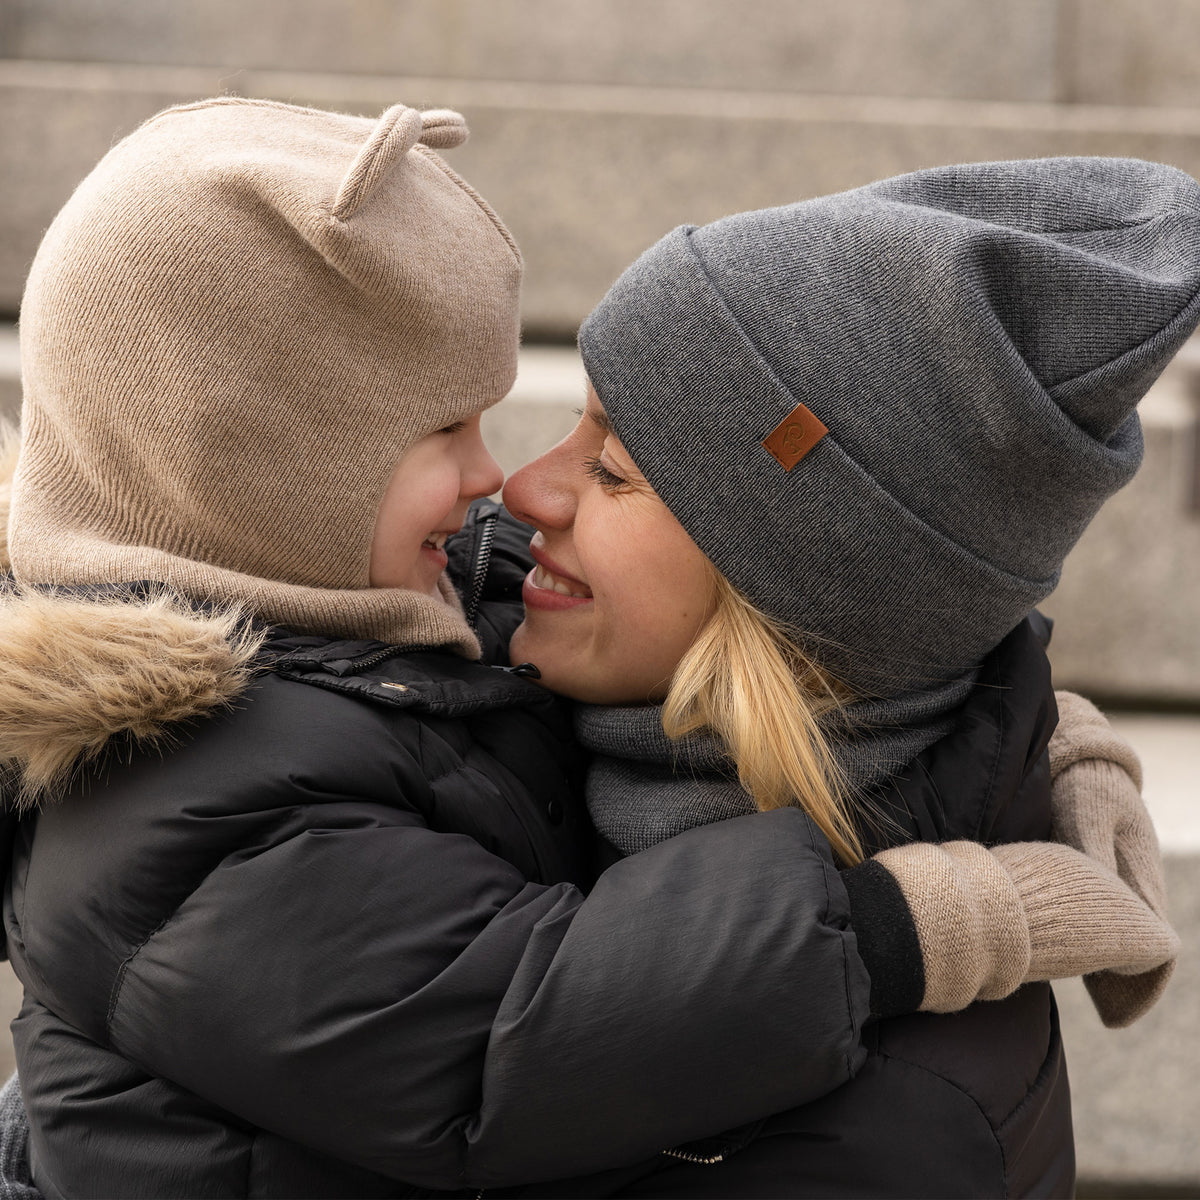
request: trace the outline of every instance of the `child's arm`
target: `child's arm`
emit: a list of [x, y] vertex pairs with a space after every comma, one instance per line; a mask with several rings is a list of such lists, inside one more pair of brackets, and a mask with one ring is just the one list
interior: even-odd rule
[[[39, 815], [36, 858], [9, 911], [30, 917], [8, 931], [13, 963], [45, 1006], [96, 1044], [266, 1130], [384, 1174], [428, 1187], [489, 1186], [576, 1174], [656, 1154], [665, 1147], [820, 1096], [850, 1078], [863, 1055], [858, 1032], [867, 1014], [868, 983], [848, 926], [846, 898], [824, 842], [797, 809], [697, 829], [616, 866], [588, 898], [571, 885], [537, 885], [469, 837], [430, 830], [415, 812], [381, 802], [403, 768], [395, 748], [384, 752], [351, 700], [328, 707], [325, 724], [300, 724], [309, 690], [267, 677], [261, 684], [279, 703], [247, 703], [228, 720], [202, 721], [181, 748], [123, 782], [122, 795], [75, 796]], [[144, 901], [168, 888], [179, 892], [170, 916], [142, 919]], [[157, 836], [198, 815], [203, 827], [174, 846]], [[55, 1086], [52, 1062], [25, 1080], [40, 1095]], [[229, 821], [237, 824], [240, 853], [226, 852]], [[340, 727], [337, 716], [354, 705], [354, 722]], [[226, 726], [254, 735], [222, 738]]]

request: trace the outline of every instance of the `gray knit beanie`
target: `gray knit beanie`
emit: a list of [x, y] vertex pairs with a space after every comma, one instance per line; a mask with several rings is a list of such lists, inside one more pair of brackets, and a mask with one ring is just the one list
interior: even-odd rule
[[896, 696], [966, 672], [1056, 586], [1063, 559], [1105, 499], [1131, 479], [1143, 454], [1136, 404], [1200, 319], [1200, 187], [1179, 170], [1134, 159], [1062, 158], [952, 166], [908, 174], [844, 193], [674, 230], [630, 266], [583, 324], [579, 341], [587, 371], [622, 442], [664, 501], [719, 570], [765, 612], [794, 626], [829, 671], [864, 692]]

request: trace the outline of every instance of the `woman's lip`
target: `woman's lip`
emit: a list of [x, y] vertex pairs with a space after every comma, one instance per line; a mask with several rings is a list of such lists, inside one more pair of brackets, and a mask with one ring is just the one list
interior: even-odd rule
[[522, 599], [527, 609], [559, 612], [592, 603], [592, 596], [583, 596], [567, 595], [548, 588], [540, 587], [533, 581], [536, 569], [530, 571], [523, 582], [522, 591]]
[[589, 590], [585, 582], [572, 575], [561, 567], [544, 552], [536, 543], [531, 543], [530, 549], [531, 555], [538, 564], [553, 574], [565, 580], [578, 585], [582, 590]]

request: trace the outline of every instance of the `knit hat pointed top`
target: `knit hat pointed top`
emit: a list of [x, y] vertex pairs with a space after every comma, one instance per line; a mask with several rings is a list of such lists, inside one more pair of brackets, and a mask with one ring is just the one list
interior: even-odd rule
[[653, 486], [714, 564], [764, 611], [791, 624], [835, 675], [868, 693], [897, 694], [967, 671], [1056, 586], [1063, 559], [1104, 500], [1133, 477], [1143, 449], [1135, 405], [1200, 320], [1200, 187], [1180, 170], [1133, 159], [1066, 158], [962, 165], [917, 172], [840, 194], [672, 231], [625, 272], [580, 329], [585, 366], [619, 436]]
[[22, 306], [23, 449], [13, 496], [10, 542], [14, 572], [22, 582], [68, 584], [156, 579], [198, 599], [239, 600], [259, 615], [300, 629], [478, 649], [447, 587], [447, 603], [404, 590], [369, 588], [370, 546], [379, 505], [394, 466], [412, 442], [497, 402], [515, 379], [521, 263], [511, 236], [482, 199], [429, 148], [457, 146], [467, 135], [458, 113], [392, 107], [378, 121], [263, 101], [221, 98], [166, 110], [114, 147], [77, 190], [49, 229], [33, 264]]

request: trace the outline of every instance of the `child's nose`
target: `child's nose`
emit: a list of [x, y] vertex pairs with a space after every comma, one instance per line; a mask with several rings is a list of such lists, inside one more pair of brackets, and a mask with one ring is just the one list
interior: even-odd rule
[[498, 491], [504, 483], [503, 471], [484, 443], [481, 437], [477, 435], [463, 473], [462, 491], [473, 498], [490, 495]]

